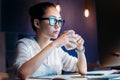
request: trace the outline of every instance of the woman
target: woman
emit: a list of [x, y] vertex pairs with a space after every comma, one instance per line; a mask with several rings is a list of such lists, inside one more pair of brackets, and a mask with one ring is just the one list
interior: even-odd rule
[[[61, 74], [61, 73], [62, 70], [74, 72], [78, 72], [82, 74], [84, 74], [87, 72], [86, 59], [84, 53], [84, 46], [83, 48], [84, 41], [81, 36], [77, 34], [72, 30], [65, 31], [63, 34], [58, 37], [60, 30], [64, 23], [64, 21], [61, 17], [60, 13], [57, 10], [54, 4], [49, 2], [44, 2], [42, 3], [36, 4], [36, 5], [31, 7], [29, 13], [30, 13], [32, 26], [36, 33], [36, 36], [31, 38], [24, 38], [18, 41], [17, 46], [17, 59], [16, 57], [15, 65], [17, 69], [18, 74], [20, 78], [25, 79], [29, 77], [46, 76], [44, 75]], [[68, 53], [63, 51], [61, 47], [66, 45], [69, 43], [71, 43], [77, 45], [73, 48], [75, 48], [78, 55], [78, 59], [75, 57], [68, 55]], [[56, 39], [54, 41], [50, 40], [52, 39]], [[70, 48], [70, 45], [69, 46]]]

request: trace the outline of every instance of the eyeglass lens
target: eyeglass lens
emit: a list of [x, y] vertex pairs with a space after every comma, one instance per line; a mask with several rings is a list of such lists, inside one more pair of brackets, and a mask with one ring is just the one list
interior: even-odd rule
[[64, 20], [58, 20], [54, 18], [49, 18], [49, 23], [51, 26], [55, 26], [57, 23], [62, 27], [64, 24]]

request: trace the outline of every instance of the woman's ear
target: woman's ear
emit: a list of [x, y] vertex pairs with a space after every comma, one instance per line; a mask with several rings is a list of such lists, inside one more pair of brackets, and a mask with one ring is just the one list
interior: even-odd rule
[[39, 29], [40, 27], [40, 21], [38, 19], [34, 19], [34, 26]]

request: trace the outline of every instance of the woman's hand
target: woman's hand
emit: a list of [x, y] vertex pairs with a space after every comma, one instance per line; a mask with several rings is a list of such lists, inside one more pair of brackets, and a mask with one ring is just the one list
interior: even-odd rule
[[59, 37], [54, 41], [57, 47], [60, 47], [65, 45], [69, 43], [70, 42], [76, 44], [75, 35], [75, 31], [73, 30], [66, 30], [68, 31], [63, 31], [65, 32], [61, 35], [59, 36], [61, 37]]
[[75, 48], [78, 50], [76, 50], [78, 54], [78, 63], [77, 64], [78, 68], [78, 72], [81, 74], [86, 74], [87, 72], [87, 63], [86, 58], [84, 52], [85, 48], [84, 50], [84, 40], [80, 35], [76, 34], [77, 41], [76, 42], [77, 47]]
[[77, 50], [81, 50], [85, 47], [83, 46], [84, 44], [84, 40], [80, 35], [76, 34], [76, 40], [77, 38], [76, 45], [77, 46], [76, 48]]

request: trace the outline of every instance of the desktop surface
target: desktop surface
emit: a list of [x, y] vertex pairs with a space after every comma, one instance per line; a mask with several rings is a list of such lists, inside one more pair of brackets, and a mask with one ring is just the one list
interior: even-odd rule
[[[104, 71], [93, 71], [86, 73], [88, 74], [83, 75], [76, 73], [69, 74], [59, 75], [54, 75], [39, 77], [33, 77], [35, 78], [32, 77], [24, 80], [120, 80], [120, 74], [111, 74], [107, 74], [113, 72], [114, 73], [114, 71], [117, 71], [115, 70], [107, 70], [109, 71], [105, 70], [106, 71], [102, 70]], [[13, 77], [9, 79], [1, 79], [1, 77], [4, 75], [0, 75], [0, 79], [1, 80], [22, 80], [18, 78], [16, 79]], [[107, 71], [109, 73], [106, 74], [106, 73]], [[105, 73], [105, 74], [101, 74], [104, 73]]]
[[39, 78], [30, 78], [25, 80], [120, 80], [120, 74], [116, 74], [106, 75], [94, 75], [96, 74], [90, 75], [81, 75], [77, 73], [75, 74], [63, 75], [49, 76], [47, 78], [47, 76]]

